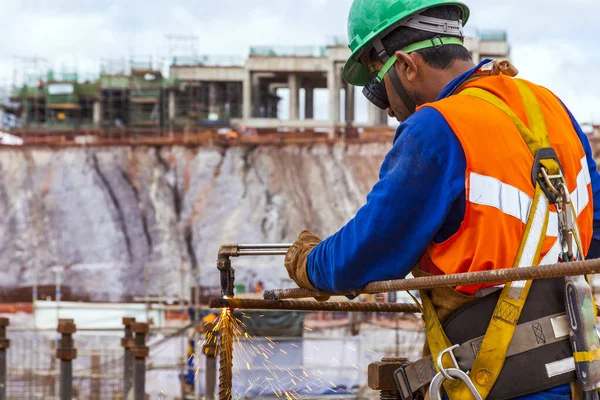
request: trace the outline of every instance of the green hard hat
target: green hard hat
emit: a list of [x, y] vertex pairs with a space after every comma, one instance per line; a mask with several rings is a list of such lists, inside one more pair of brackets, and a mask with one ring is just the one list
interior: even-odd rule
[[463, 12], [463, 24], [467, 23], [470, 13], [469, 9], [464, 3], [454, 0], [354, 0], [348, 18], [348, 37], [352, 54], [344, 66], [343, 71], [343, 78], [352, 85], [363, 86], [368, 83], [370, 76], [368, 68], [360, 63], [357, 56], [361, 54], [362, 50], [370, 44], [374, 37], [384, 32], [398, 22], [406, 18], [430, 8], [448, 5], [454, 5], [460, 7]]

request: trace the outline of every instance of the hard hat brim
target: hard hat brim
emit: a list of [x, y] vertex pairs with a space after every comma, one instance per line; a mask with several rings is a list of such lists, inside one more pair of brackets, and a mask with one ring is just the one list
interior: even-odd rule
[[[401, 21], [415, 14], [425, 11], [426, 9], [448, 5], [455, 5], [461, 8], [463, 12], [463, 24], [466, 24], [470, 16], [470, 11], [467, 5], [461, 2], [454, 0], [440, 0], [432, 4], [430, 4], [420, 9], [414, 9], [409, 12], [400, 14], [389, 20], [383, 26], [379, 25], [377, 29], [373, 31], [363, 39], [361, 44], [355, 48], [343, 67], [342, 74], [343, 79], [348, 83], [355, 86], [364, 86], [369, 82], [370, 76], [369, 69], [358, 61], [358, 56], [361, 55], [363, 50], [370, 45], [371, 41], [377, 36], [385, 32], [391, 27]], [[348, 38], [352, 43], [356, 39]]]

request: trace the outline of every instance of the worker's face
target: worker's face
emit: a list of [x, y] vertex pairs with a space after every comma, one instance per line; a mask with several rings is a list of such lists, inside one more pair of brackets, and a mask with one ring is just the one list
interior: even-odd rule
[[[399, 52], [397, 54], [398, 59], [393, 67], [396, 71], [406, 91], [413, 101], [418, 104], [418, 99], [421, 99], [420, 90], [416, 79], [416, 66], [410, 54]], [[391, 81], [390, 71], [384, 77], [385, 86], [390, 106], [385, 110], [390, 117], [395, 118], [400, 122], [404, 121], [412, 114], [401, 99]], [[374, 69], [378, 71], [382, 69], [384, 65], [378, 60], [366, 60], [370, 62]], [[408, 63], [406, 58], [409, 58]]]

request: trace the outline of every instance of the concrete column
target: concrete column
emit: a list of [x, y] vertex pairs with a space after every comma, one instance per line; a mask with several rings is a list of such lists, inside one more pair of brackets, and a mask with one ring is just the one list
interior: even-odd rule
[[257, 118], [261, 117], [260, 110], [262, 105], [261, 92], [261, 87], [260, 83], [261, 75], [262, 74], [254, 73], [251, 80], [252, 84], [252, 117]]
[[346, 84], [345, 93], [345, 110], [346, 122], [349, 124], [353, 123], [355, 118], [355, 87], [349, 84]]
[[218, 101], [218, 89], [217, 82], [209, 82], [209, 91], [208, 95], [209, 99], [209, 114], [217, 114], [221, 120], [221, 105]]
[[369, 115], [369, 124], [375, 126], [387, 125], [387, 115], [386, 111], [381, 109], [377, 107], [371, 103], [369, 103], [369, 107], [368, 111]]
[[6, 329], [9, 324], [8, 318], [0, 318], [0, 400], [7, 400], [7, 349], [9, 348], [10, 342], [6, 337]]
[[124, 349], [124, 357], [123, 380], [123, 399], [129, 399], [129, 394], [133, 386], [133, 364], [134, 360], [133, 356], [130, 352], [130, 350], [135, 344], [131, 327], [135, 322], [135, 318], [123, 318], [122, 320], [124, 327], [125, 335], [121, 340], [121, 344]]
[[101, 122], [102, 118], [102, 114], [101, 103], [99, 100], [95, 100], [93, 104], [93, 123], [97, 126], [99, 126]]
[[305, 90], [305, 119], [309, 120], [310, 119], [314, 119], [314, 88], [312, 87], [306, 87]]
[[252, 81], [251, 77], [252, 73], [248, 70], [243, 82], [243, 103], [242, 107], [243, 113], [243, 120], [249, 120], [252, 116]]
[[292, 72], [288, 77], [288, 85], [290, 93], [290, 113], [289, 111], [290, 121], [299, 120], [299, 88], [298, 75]]
[[28, 100], [26, 99], [24, 99], [21, 104], [22, 111], [21, 116], [22, 123], [23, 127], [27, 127], [29, 118], [28, 105]]
[[169, 90], [168, 95], [168, 118], [170, 122], [174, 122], [176, 115], [176, 101], [175, 90]]
[[336, 125], [339, 121], [340, 115], [340, 89], [341, 69], [334, 62], [329, 69], [327, 77], [329, 96], [329, 120], [331, 124], [330, 134], [329, 137], [334, 139]]

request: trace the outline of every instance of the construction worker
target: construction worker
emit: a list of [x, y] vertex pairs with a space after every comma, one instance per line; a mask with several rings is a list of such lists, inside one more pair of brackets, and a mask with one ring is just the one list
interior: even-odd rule
[[[463, 24], [469, 20], [469, 7], [456, 0], [355, 0], [349, 13], [348, 32], [352, 54], [343, 69], [343, 78], [352, 85], [364, 86], [363, 93], [371, 102], [402, 122], [381, 168], [380, 178], [357, 215], [335, 234], [324, 240], [304, 230], [286, 255], [285, 265], [291, 278], [300, 286], [328, 293], [358, 291], [370, 282], [406, 277], [412, 271], [415, 276], [448, 274], [546, 264], [576, 260], [599, 253], [600, 208], [600, 180], [587, 137], [566, 107], [549, 90], [515, 77], [518, 70], [507, 61], [485, 60], [475, 66], [463, 42]], [[598, 357], [593, 351], [574, 358], [567, 334], [548, 322], [551, 314], [565, 316], [565, 287], [563, 279], [499, 285], [464, 286], [421, 293], [428, 343], [434, 362], [446, 345], [463, 344], [478, 337], [469, 360], [457, 353], [459, 367], [466, 371], [482, 398], [569, 399], [585, 356], [595, 363]], [[403, 371], [406, 383], [401, 389], [403, 399], [422, 395], [436, 370], [431, 359], [417, 371]], [[444, 386], [451, 399], [472, 398], [463, 385]], [[514, 354], [511, 339], [525, 349], [540, 345], [543, 354], [536, 350]], [[551, 345], [555, 337], [565, 339]], [[595, 337], [592, 327], [585, 332]], [[489, 336], [494, 329], [498, 337]]]

